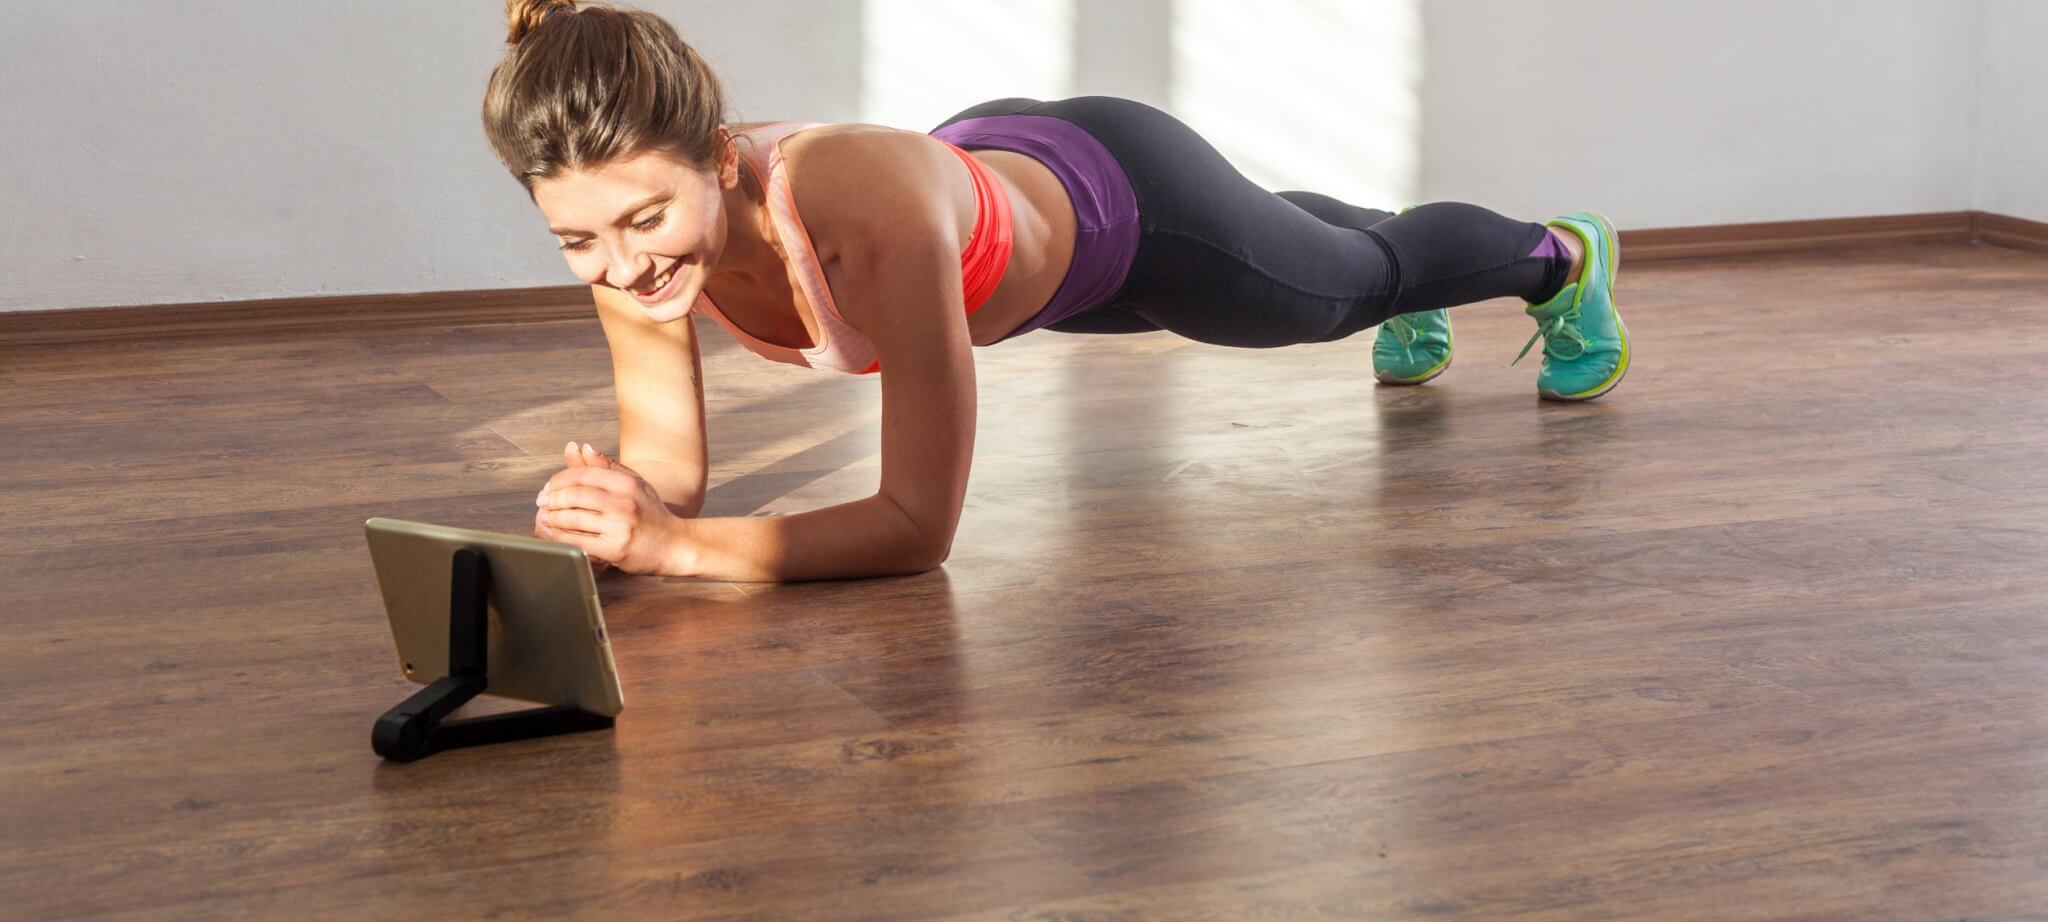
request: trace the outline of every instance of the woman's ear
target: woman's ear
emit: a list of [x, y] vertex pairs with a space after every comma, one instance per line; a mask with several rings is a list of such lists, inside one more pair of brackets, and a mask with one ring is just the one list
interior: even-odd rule
[[719, 148], [719, 180], [721, 187], [730, 188], [737, 186], [739, 179], [738, 153], [736, 140], [728, 129], [720, 127], [717, 132]]

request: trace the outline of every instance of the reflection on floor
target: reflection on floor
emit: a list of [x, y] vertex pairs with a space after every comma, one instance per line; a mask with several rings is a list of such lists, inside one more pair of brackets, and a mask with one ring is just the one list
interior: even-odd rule
[[[0, 551], [2, 900], [23, 919], [646, 913], [667, 918], [1061, 918], [1314, 916], [1987, 917], [2048, 905], [2048, 648], [2040, 640], [2048, 587], [2048, 258], [1963, 245], [1646, 266], [1621, 274], [1636, 366], [1620, 389], [1586, 406], [1539, 403], [1533, 362], [1507, 367], [1531, 325], [1510, 302], [1459, 308], [1456, 363], [1421, 389], [1375, 387], [1368, 338], [1261, 352], [1219, 349], [1159, 334], [1091, 338], [1042, 333], [978, 352], [982, 424], [966, 517], [949, 564], [919, 577], [776, 586], [608, 575], [599, 581], [629, 702], [616, 731], [451, 753], [408, 766], [380, 765], [368, 747], [371, 719], [404, 694], [362, 539], [361, 520], [380, 514], [522, 533], [565, 439], [616, 444], [608, 359], [597, 323], [49, 348], [0, 355], [0, 470], [15, 532]], [[706, 325], [715, 515], [790, 512], [868, 495], [878, 470], [876, 382], [762, 363]]]

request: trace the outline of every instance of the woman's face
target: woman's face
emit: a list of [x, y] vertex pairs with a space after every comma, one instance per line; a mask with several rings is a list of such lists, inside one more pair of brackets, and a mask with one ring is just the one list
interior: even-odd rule
[[652, 321], [663, 324], [687, 315], [726, 247], [728, 226], [723, 206], [723, 173], [733, 175], [731, 163], [717, 172], [700, 170], [661, 152], [642, 152], [593, 170], [568, 172], [533, 184], [533, 198], [560, 241], [563, 254], [575, 275], [587, 283], [628, 290]]

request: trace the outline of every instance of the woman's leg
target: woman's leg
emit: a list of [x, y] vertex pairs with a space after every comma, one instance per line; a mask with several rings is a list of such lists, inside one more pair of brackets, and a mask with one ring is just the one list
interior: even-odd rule
[[1274, 194], [1333, 226], [1364, 230], [1395, 216], [1394, 213], [1355, 206], [1324, 194], [1307, 191], [1281, 191]]
[[[1162, 327], [1127, 307], [1103, 306], [1088, 310], [1045, 327], [1059, 332], [1099, 334], [1114, 334], [1161, 331]], [[1331, 225], [1362, 230], [1394, 216], [1393, 213], [1353, 206], [1326, 195], [1304, 191], [1283, 191], [1276, 194]]]
[[1505, 296], [1544, 301], [1563, 286], [1570, 261], [1556, 256], [1545, 226], [1512, 220], [1476, 206], [1448, 203], [1425, 205], [1393, 217], [1312, 193], [1273, 194], [1246, 179], [1199, 135], [1169, 114], [1144, 104], [1112, 97], [1078, 97], [1028, 105], [1008, 99], [998, 111], [1051, 115], [1076, 123], [1105, 144], [1133, 182], [1142, 228], [1137, 256], [1124, 285], [1110, 303], [1070, 320], [1098, 313], [1135, 318], [1198, 341], [1230, 346], [1267, 347], [1340, 339], [1396, 315]]
[[1082, 310], [1078, 313], [1047, 325], [1043, 329], [1068, 333], [1099, 334], [1123, 334], [1161, 331], [1163, 327], [1126, 307], [1107, 304]]

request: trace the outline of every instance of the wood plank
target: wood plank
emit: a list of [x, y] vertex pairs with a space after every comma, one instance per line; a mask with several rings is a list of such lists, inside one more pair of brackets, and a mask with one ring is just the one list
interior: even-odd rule
[[1622, 230], [1622, 243], [1631, 261], [1646, 261], [1838, 249], [1846, 247], [1916, 243], [1959, 243], [1974, 240], [1973, 212], [1938, 213], [1877, 216], [1630, 230]]
[[[482, 324], [545, 324], [569, 321], [595, 326], [588, 285], [565, 285], [522, 288], [325, 296], [0, 312], [0, 347], [149, 342], [184, 337], [256, 336], [319, 333], [375, 333], [425, 329], [448, 330]], [[2036, 252], [2048, 252], [2048, 224], [1981, 211], [1966, 211], [1621, 230], [1630, 263], [1897, 246], [1902, 244], [1975, 242]]]
[[[1458, 361], [1426, 388], [1375, 387], [1364, 338], [1277, 350], [1229, 350], [1170, 337], [1036, 335], [977, 352], [982, 428], [957, 551], [944, 568], [910, 577], [776, 586], [610, 575], [598, 581], [629, 704], [615, 730], [381, 764], [366, 744], [371, 720], [404, 695], [360, 527], [376, 514], [527, 533], [533, 495], [571, 438], [615, 449], [616, 412], [601, 331], [589, 320], [307, 330], [0, 347], [0, 488], [17, 523], [0, 561], [0, 901], [26, 919], [538, 915], [706, 918], [2021, 917], [2048, 901], [2048, 721], [2043, 718], [2048, 531], [2048, 260], [2016, 248], [1924, 240], [1900, 224], [1906, 245], [1644, 263], [1635, 242], [1621, 283], [1637, 364], [1614, 394], [1577, 407], [1538, 402], [1531, 361], [1508, 367], [1532, 326], [1513, 301], [1458, 308]], [[875, 383], [763, 363], [707, 327], [713, 514], [782, 514], [866, 495], [879, 472]]]

